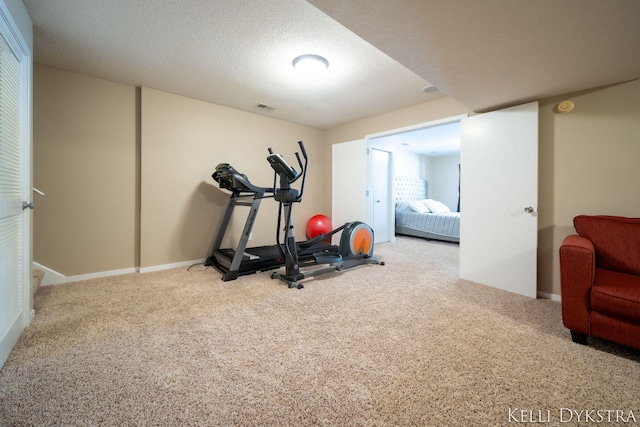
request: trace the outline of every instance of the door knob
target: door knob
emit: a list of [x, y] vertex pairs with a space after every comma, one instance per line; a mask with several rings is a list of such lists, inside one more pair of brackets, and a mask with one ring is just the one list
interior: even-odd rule
[[32, 202], [23, 201], [22, 204], [22, 209], [24, 210], [28, 208], [30, 209], [34, 209], [34, 203]]
[[533, 213], [534, 211], [534, 209], [532, 207], [528, 206], [529, 207], [525, 207], [524, 210], [527, 213]]

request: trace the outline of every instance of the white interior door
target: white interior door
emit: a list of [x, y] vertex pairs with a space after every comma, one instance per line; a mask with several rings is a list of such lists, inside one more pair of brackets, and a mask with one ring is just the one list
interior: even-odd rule
[[538, 159], [538, 104], [536, 102], [470, 117], [462, 119], [461, 144], [461, 217], [460, 272], [461, 278], [535, 298], [536, 294], [537, 231]]
[[[334, 228], [342, 225], [347, 222], [358, 221], [369, 222], [368, 214], [367, 181], [367, 145], [365, 139], [335, 144], [332, 147], [332, 221]], [[339, 234], [333, 237], [334, 244], [339, 242]]]
[[376, 243], [389, 242], [391, 239], [391, 231], [390, 227], [391, 221], [391, 216], [392, 192], [390, 186], [391, 153], [380, 149], [372, 148], [370, 152], [372, 157], [372, 166], [371, 170], [372, 178], [372, 227], [374, 231], [374, 238]]
[[23, 40], [16, 39], [16, 35], [21, 33], [13, 27], [13, 22], [4, 4], [0, 4], [0, 367], [4, 364], [24, 328], [28, 325], [31, 317], [30, 284], [31, 269], [30, 242], [30, 209], [23, 210], [23, 200], [29, 200], [31, 191], [30, 134], [31, 123], [30, 116], [31, 63], [30, 56], [25, 53], [26, 47]]

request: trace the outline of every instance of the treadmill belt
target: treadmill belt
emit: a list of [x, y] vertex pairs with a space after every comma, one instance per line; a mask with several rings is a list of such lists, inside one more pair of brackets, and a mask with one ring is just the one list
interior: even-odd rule
[[[265, 271], [275, 269], [284, 265], [278, 246], [270, 245], [245, 249], [243, 257], [238, 270], [238, 275], [252, 274], [261, 271]], [[323, 242], [315, 245], [311, 248], [301, 249], [299, 245], [305, 242], [298, 242], [298, 260], [301, 267], [316, 264], [313, 254], [321, 251], [328, 250], [337, 252], [339, 247]], [[211, 259], [207, 260], [207, 265], [211, 265], [222, 272], [227, 273], [231, 267], [231, 263], [235, 254], [235, 249], [231, 248], [227, 248], [216, 251]]]

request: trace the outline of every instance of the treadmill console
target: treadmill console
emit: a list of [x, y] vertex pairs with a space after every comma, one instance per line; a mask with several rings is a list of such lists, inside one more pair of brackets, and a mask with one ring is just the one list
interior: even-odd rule
[[220, 187], [232, 191], [236, 191], [244, 193], [272, 193], [274, 189], [259, 187], [250, 182], [247, 176], [241, 173], [228, 163], [222, 163], [218, 165], [217, 164], [215, 172], [211, 175], [213, 179], [218, 182]]

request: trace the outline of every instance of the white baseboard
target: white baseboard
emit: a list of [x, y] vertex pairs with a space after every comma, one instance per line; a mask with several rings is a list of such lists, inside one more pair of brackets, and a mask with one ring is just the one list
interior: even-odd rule
[[201, 264], [205, 262], [205, 259], [200, 259], [198, 260], [194, 260], [175, 263], [161, 265], [146, 267], [140, 267], [139, 270], [140, 273], [146, 273], [165, 270], [169, 269], [182, 267], [186, 267], [197, 264]]
[[23, 323], [23, 316], [17, 316], [13, 322], [9, 321], [2, 325], [4, 329], [4, 327], [9, 326], [4, 336], [0, 337], [0, 369], [3, 366], [9, 355], [16, 344], [22, 332], [25, 327]]
[[97, 278], [133, 273], [139, 271], [135, 267], [123, 269], [92, 273], [88, 274], [71, 276], [65, 276], [58, 272], [35, 262], [33, 264], [34, 268], [40, 269], [44, 272], [44, 276], [40, 286], [55, 285]]
[[40, 284], [41, 286], [45, 286], [66, 283], [66, 277], [60, 273], [57, 272], [49, 268], [35, 262], [33, 262], [33, 267], [42, 270], [44, 274], [42, 281]]
[[76, 282], [79, 281], [105, 277], [114, 276], [138, 272], [138, 268], [134, 267], [128, 268], [108, 271], [92, 273], [82, 275], [70, 276], [66, 277], [66, 283]]
[[537, 294], [538, 298], [554, 300], [553, 301], [561, 302], [561, 297], [560, 295], [554, 294], [538, 291]]
[[34, 268], [40, 269], [44, 272], [44, 276], [40, 286], [53, 285], [105, 277], [134, 273], [145, 273], [170, 269], [194, 265], [203, 263], [205, 259], [200, 259], [198, 260], [194, 260], [155, 266], [145, 267], [135, 267], [80, 275], [70, 276], [66, 276], [47, 267], [35, 262], [33, 264]]

